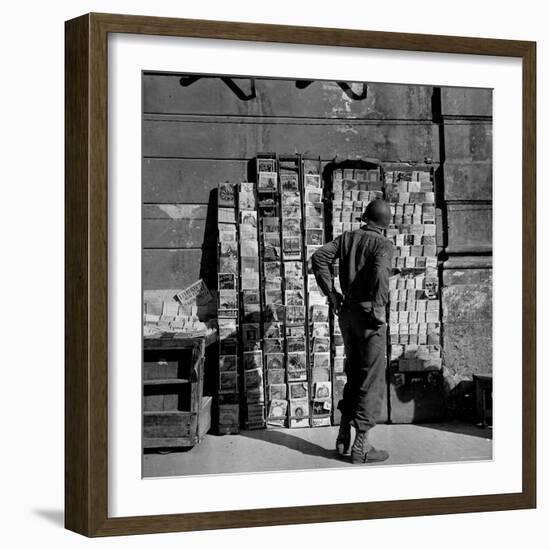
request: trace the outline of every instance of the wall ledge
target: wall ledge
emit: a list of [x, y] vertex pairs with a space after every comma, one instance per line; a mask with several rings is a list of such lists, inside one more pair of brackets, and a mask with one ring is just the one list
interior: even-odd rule
[[486, 269], [488, 268], [492, 269], [492, 256], [488, 255], [483, 255], [479, 256], [461, 256], [451, 257], [442, 264], [442, 268], [445, 270], [450, 269], [478, 269], [482, 268]]

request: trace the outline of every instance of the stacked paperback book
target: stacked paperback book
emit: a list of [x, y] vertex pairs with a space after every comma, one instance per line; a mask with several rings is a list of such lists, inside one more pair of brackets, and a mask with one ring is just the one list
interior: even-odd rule
[[218, 395], [217, 403], [218, 409], [218, 432], [223, 433], [238, 433], [240, 424], [239, 407], [240, 400], [238, 359], [239, 355], [238, 325], [239, 319], [239, 302], [238, 298], [240, 278], [239, 273], [239, 252], [237, 229], [237, 213], [234, 184], [222, 183], [218, 187], [218, 318], [219, 340]]
[[386, 234], [394, 243], [394, 275], [390, 278], [389, 323], [390, 365], [392, 372], [441, 370], [439, 291], [437, 268], [437, 259], [433, 172], [428, 170], [385, 171], [385, 190], [387, 200], [391, 202], [393, 221]]

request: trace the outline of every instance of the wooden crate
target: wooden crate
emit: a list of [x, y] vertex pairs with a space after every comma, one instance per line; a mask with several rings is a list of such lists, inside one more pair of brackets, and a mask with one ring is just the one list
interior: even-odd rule
[[207, 343], [205, 337], [169, 339], [153, 338], [144, 340], [143, 388], [143, 448], [180, 447], [189, 447], [198, 444], [210, 428], [211, 420], [211, 397], [203, 396], [203, 389], [205, 350]]

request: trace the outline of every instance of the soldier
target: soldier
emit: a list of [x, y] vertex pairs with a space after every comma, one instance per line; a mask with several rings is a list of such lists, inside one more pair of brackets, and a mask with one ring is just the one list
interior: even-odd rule
[[[369, 430], [374, 427], [381, 410], [385, 388], [386, 356], [386, 310], [393, 245], [383, 234], [391, 219], [390, 207], [386, 201], [378, 199], [369, 203], [362, 217], [366, 224], [357, 230], [347, 231], [315, 252], [312, 257], [312, 268], [319, 286], [338, 315], [345, 348], [346, 358], [345, 370], [347, 378], [342, 401], [337, 405], [342, 414], [336, 445], [339, 455], [349, 455], [351, 443], [351, 425], [355, 427], [356, 435], [351, 451], [351, 460], [353, 464], [384, 461], [390, 456], [387, 451], [375, 449], [368, 441]], [[339, 263], [339, 276], [343, 295], [334, 290], [330, 266], [336, 259]]]

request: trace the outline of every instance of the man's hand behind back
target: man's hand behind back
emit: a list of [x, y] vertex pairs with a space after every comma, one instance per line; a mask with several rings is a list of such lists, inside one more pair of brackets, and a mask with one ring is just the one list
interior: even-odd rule
[[333, 292], [328, 295], [328, 299], [331, 306], [336, 314], [339, 314], [342, 304], [343, 300], [343, 296], [339, 293], [337, 292]]
[[385, 307], [373, 307], [372, 311], [371, 312], [371, 316], [375, 323], [379, 326], [380, 326], [386, 323], [386, 311]]

